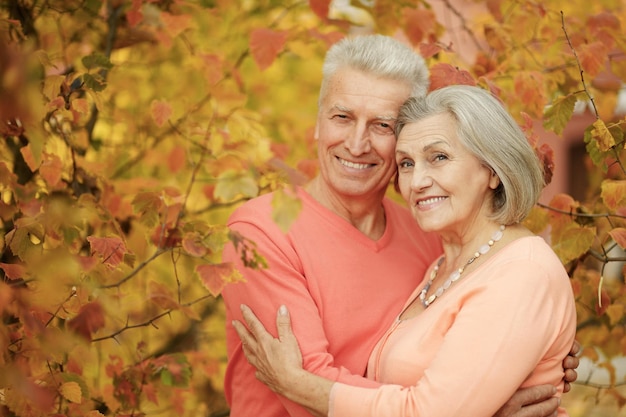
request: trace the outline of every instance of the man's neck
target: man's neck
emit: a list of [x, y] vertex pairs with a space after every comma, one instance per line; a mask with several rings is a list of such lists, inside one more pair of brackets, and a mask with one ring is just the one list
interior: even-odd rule
[[303, 188], [319, 203], [347, 221], [362, 233], [374, 240], [378, 240], [384, 233], [386, 224], [385, 214], [382, 202], [384, 192], [377, 196], [364, 196], [360, 197], [346, 196], [342, 196], [332, 192], [324, 183], [322, 178], [318, 176]]

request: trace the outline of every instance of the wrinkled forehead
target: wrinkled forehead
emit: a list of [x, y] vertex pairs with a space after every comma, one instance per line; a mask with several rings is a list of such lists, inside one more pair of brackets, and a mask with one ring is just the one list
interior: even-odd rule
[[408, 99], [412, 88], [407, 82], [387, 78], [350, 68], [345, 68], [336, 72], [329, 80], [321, 96], [320, 105], [325, 108], [340, 106], [347, 108], [353, 107], [373, 107], [383, 111], [389, 116], [395, 118], [401, 105]]

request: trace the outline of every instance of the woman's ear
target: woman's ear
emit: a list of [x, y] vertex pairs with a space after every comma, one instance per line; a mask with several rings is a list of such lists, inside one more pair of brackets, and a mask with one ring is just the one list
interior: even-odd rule
[[499, 176], [494, 172], [496, 171], [491, 170], [491, 174], [489, 182], [489, 187], [494, 190], [500, 185], [500, 180]]

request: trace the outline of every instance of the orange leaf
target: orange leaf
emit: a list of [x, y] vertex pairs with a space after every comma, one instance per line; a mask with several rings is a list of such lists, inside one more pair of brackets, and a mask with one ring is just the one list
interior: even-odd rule
[[410, 9], [404, 9], [405, 31], [411, 43], [415, 45], [423, 41], [428, 39], [431, 34], [435, 33], [436, 27], [436, 19], [432, 10], [420, 9]]
[[314, 13], [319, 17], [324, 20], [327, 18], [329, 11], [331, 0], [309, 0], [309, 4]]
[[148, 287], [148, 298], [154, 303], [158, 306], [166, 310], [174, 309], [178, 309], [179, 304], [176, 300], [174, 295], [170, 289], [166, 285], [159, 283], [155, 281], [150, 281]]
[[176, 145], [168, 155], [168, 167], [172, 173], [176, 173], [180, 171], [186, 164], [186, 152], [184, 148]]
[[223, 59], [218, 56], [213, 54], [207, 55], [200, 55], [200, 56], [204, 64], [204, 69], [206, 77], [210, 84], [215, 84], [221, 80], [224, 76], [225, 71], [224, 68], [224, 63]]
[[82, 114], [87, 114], [89, 110], [89, 108], [87, 100], [82, 98], [78, 98], [71, 101], [72, 109]]
[[4, 272], [6, 277], [10, 280], [14, 280], [22, 278], [25, 278], [26, 270], [23, 265], [15, 264], [0, 263], [0, 267]]
[[551, 207], [561, 211], [568, 212], [575, 212], [579, 205], [570, 195], [564, 194], [558, 194], [553, 197], [550, 203]]
[[92, 253], [95, 253], [102, 257], [104, 264], [111, 267], [115, 267], [120, 264], [124, 256], [128, 252], [124, 242], [118, 237], [108, 237], [102, 238], [94, 236], [89, 236], [87, 239], [91, 245]]
[[525, 109], [531, 116], [539, 118], [543, 113], [547, 101], [543, 90], [544, 78], [540, 72], [534, 71], [524, 72], [526, 71], [521, 71], [514, 76], [514, 87], [517, 100], [525, 104]]
[[30, 170], [33, 172], [36, 170], [41, 162], [41, 155], [38, 155], [38, 161], [36, 161], [31, 144], [30, 143], [20, 149], [20, 153], [21, 153]]
[[89, 341], [91, 340], [91, 335], [98, 330], [103, 327], [105, 323], [104, 318], [105, 317], [103, 307], [96, 301], [85, 304], [81, 307], [76, 317], [69, 320], [67, 324], [68, 328], [72, 330]]
[[621, 227], [613, 229], [609, 233], [609, 234], [613, 239], [622, 249], [626, 249], [626, 228], [622, 228]]
[[604, 69], [608, 56], [608, 48], [600, 41], [596, 41], [588, 44], [583, 44], [578, 47], [577, 53], [582, 67], [585, 73], [592, 77], [594, 77]]
[[188, 14], [175, 15], [165, 12], [161, 12], [160, 18], [165, 28], [169, 35], [173, 38], [177, 36], [192, 26], [192, 16]]
[[172, 114], [172, 109], [171, 105], [167, 102], [163, 100], [153, 100], [151, 103], [151, 114], [153, 119], [157, 125], [157, 126], [162, 127], [168, 120]]
[[216, 297], [220, 294], [226, 283], [238, 281], [242, 279], [241, 273], [235, 268], [233, 263], [222, 263], [220, 264], [206, 264], [197, 266], [196, 271], [200, 277], [202, 282], [212, 295]]
[[40, 174], [49, 186], [54, 187], [58, 185], [61, 180], [62, 174], [63, 164], [60, 158], [56, 155], [46, 154], [42, 163], [39, 170]]
[[208, 251], [206, 247], [202, 242], [202, 236], [197, 232], [190, 232], [183, 235], [182, 245], [186, 252], [192, 256], [199, 257], [206, 255]]
[[438, 63], [431, 67], [431, 85], [430, 87], [431, 91], [450, 85], [469, 85], [474, 86], [477, 84], [475, 80], [469, 72], [458, 68], [446, 63]]
[[260, 70], [262, 71], [269, 67], [283, 49], [287, 38], [287, 33], [283, 31], [276, 31], [264, 28], [253, 30], [250, 35], [250, 48], [252, 55]]

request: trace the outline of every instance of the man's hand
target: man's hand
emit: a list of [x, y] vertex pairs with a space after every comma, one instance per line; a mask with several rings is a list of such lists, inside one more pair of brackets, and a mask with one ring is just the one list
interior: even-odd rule
[[579, 359], [576, 355], [580, 352], [581, 345], [575, 340], [569, 353], [567, 357], [563, 360], [564, 376], [564, 386], [563, 393], [569, 392], [571, 388], [571, 383], [575, 382], [577, 378], [577, 374], [576, 369], [579, 365]]
[[493, 417], [547, 417], [556, 416], [558, 407], [560, 404], [560, 399], [553, 396], [558, 392], [554, 386], [548, 384], [521, 389], [519, 389], [498, 411]]

